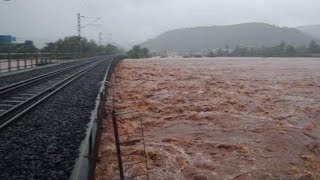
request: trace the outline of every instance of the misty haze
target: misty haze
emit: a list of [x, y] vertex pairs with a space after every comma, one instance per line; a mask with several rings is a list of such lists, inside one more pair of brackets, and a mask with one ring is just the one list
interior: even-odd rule
[[0, 179], [61, 179], [84, 180], [90, 179], [109, 180], [169, 180], [268, 179], [320, 179], [320, 30], [319, 13], [320, 1], [276, 0], [186, 0], [54, 0], [0, 0]]

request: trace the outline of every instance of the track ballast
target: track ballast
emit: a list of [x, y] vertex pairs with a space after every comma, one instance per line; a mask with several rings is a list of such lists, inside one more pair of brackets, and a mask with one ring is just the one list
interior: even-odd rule
[[0, 179], [68, 179], [73, 168], [74, 162], [78, 155], [78, 149], [81, 142], [84, 137], [91, 111], [94, 107], [96, 97], [108, 65], [112, 59], [110, 56], [109, 60], [104, 62], [86, 73], [78, 79], [74, 81], [46, 100], [12, 124], [8, 126], [0, 132]]

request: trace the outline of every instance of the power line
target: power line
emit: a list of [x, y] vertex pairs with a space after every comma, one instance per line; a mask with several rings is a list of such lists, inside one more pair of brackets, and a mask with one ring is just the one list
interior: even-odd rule
[[[95, 26], [98, 24], [92, 24], [101, 19], [101, 17], [93, 17], [81, 16], [79, 12], [77, 15], [78, 29], [79, 46], [79, 54], [83, 53], [82, 52], [81, 41], [81, 29], [85, 28], [86, 27], [91, 25]], [[83, 26], [81, 26], [81, 18], [94, 18], [94, 20], [90, 22]]]

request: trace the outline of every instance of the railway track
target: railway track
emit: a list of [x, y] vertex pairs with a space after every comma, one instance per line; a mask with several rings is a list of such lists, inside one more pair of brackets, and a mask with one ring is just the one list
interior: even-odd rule
[[[14, 107], [3, 108], [3, 113], [1, 114], [0, 123], [2, 127], [0, 130], [0, 179], [70, 179], [72, 173], [77, 171], [72, 171], [79, 168], [79, 177], [86, 173], [91, 169], [94, 155], [86, 156], [87, 152], [92, 153], [96, 151], [96, 145], [93, 145], [97, 136], [96, 116], [103, 117], [101, 113], [104, 108], [103, 104], [105, 95], [104, 83], [106, 75], [111, 73], [110, 66], [123, 57], [113, 56], [98, 57], [95, 62], [74, 69], [70, 69], [59, 75], [33, 82], [29, 85], [23, 86], [5, 93], [0, 96], [0, 104], [11, 104], [15, 107], [21, 106], [8, 114], [8, 110]], [[28, 79], [33, 76], [29, 76], [23, 80]], [[40, 91], [45, 93], [39, 95]], [[100, 107], [98, 112], [96, 107]], [[24, 101], [26, 104], [21, 105]]]
[[51, 72], [57, 71], [62, 69], [86, 62], [94, 61], [97, 60], [102, 57], [107, 57], [105, 56], [102, 56], [98, 57], [93, 57], [81, 59], [69, 62], [61, 63], [62, 64], [57, 64], [50, 66], [41, 67], [34, 69], [29, 69], [26, 71], [18, 72], [20, 73], [6, 74], [0, 73], [0, 88], [14, 84], [18, 82], [21, 82], [25, 80], [31, 79], [31, 78], [40, 76], [48, 73]]
[[92, 62], [86, 62], [52, 72], [36, 77], [22, 81], [17, 83], [0, 88], [0, 131], [23, 115], [29, 111], [37, 105], [63, 88], [69, 84], [73, 81], [80, 77], [88, 71], [97, 66], [101, 63], [105, 61], [105, 58], [100, 59]]

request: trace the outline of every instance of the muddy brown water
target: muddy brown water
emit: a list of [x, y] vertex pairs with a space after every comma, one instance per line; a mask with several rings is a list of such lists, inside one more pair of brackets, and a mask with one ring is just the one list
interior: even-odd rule
[[[120, 134], [124, 134], [121, 140], [130, 140], [126, 133], [138, 132], [139, 124], [135, 116], [141, 115], [143, 120], [149, 173], [150, 179], [173, 180], [193, 179], [197, 180], [230, 179], [320, 179], [320, 59], [290, 58], [223, 58], [201, 59], [155, 59], [125, 60], [117, 67], [113, 82], [115, 86], [116, 112], [138, 111], [138, 113], [129, 114], [118, 116]], [[99, 155], [101, 159], [97, 165], [96, 172], [97, 179], [117, 179], [117, 160], [115, 154], [114, 141], [110, 119], [106, 118], [104, 122], [104, 130]], [[123, 147], [123, 153], [132, 153], [136, 157], [122, 158], [126, 162], [133, 162], [143, 160], [143, 150], [138, 142], [133, 141]], [[144, 164], [125, 167], [125, 171], [127, 176], [146, 172]], [[106, 109], [110, 109], [111, 91]]]

